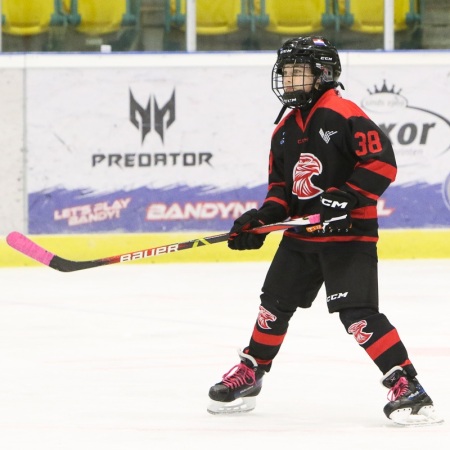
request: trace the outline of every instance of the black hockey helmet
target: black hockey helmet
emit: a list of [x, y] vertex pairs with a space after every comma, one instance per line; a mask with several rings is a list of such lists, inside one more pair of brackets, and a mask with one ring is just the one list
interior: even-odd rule
[[[308, 108], [327, 90], [339, 86], [343, 87], [338, 81], [341, 71], [340, 59], [336, 48], [325, 38], [321, 36], [309, 36], [307, 37], [300, 37], [287, 40], [277, 52], [277, 59], [272, 72], [272, 89], [281, 102], [284, 106], [283, 114], [286, 108]], [[310, 92], [306, 92], [302, 90], [297, 90], [286, 92], [283, 82], [283, 67], [287, 64], [309, 64], [314, 77], [313, 86]]]

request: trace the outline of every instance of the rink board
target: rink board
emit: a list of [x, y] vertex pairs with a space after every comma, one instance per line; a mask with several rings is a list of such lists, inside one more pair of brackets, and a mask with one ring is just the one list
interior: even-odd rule
[[[87, 260], [116, 255], [190, 240], [220, 234], [219, 232], [198, 232], [192, 233], [126, 234], [78, 235], [59, 236], [55, 235], [42, 235], [30, 236], [34, 241], [50, 251], [68, 259]], [[380, 259], [387, 259], [450, 258], [450, 230], [388, 230], [380, 231], [380, 240], [378, 246]], [[264, 246], [258, 251], [246, 251], [242, 252], [229, 250], [225, 242], [139, 260], [131, 263], [225, 262], [264, 261], [270, 261], [281, 237], [281, 233], [274, 233], [269, 235]], [[11, 249], [3, 239], [0, 245], [0, 266], [33, 266], [39, 264]]]

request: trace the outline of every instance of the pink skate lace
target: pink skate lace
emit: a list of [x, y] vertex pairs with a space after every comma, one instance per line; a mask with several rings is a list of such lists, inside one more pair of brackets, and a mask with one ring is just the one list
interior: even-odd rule
[[407, 392], [409, 388], [409, 384], [407, 379], [405, 378], [407, 377], [400, 377], [398, 381], [396, 383], [389, 391], [387, 397], [389, 401], [394, 401], [396, 400]]
[[235, 388], [244, 385], [251, 385], [255, 383], [255, 370], [251, 369], [244, 364], [240, 363], [230, 369], [227, 373], [223, 375], [222, 383], [226, 386], [230, 388]]

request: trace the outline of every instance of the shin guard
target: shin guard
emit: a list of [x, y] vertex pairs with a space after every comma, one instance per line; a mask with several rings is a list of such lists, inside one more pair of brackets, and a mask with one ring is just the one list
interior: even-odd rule
[[252, 334], [249, 345], [244, 351], [255, 358], [259, 366], [266, 371], [270, 370], [272, 361], [278, 353], [287, 332], [289, 321], [293, 314], [293, 312], [284, 311], [272, 305], [265, 305], [261, 304], [256, 322]]
[[[383, 374], [389, 371], [393, 366], [399, 366], [403, 368], [413, 377], [417, 374], [410, 360], [406, 349], [396, 329], [388, 320], [385, 315], [377, 312], [377, 313], [362, 318], [350, 324], [347, 329], [348, 333], [353, 335], [358, 344], [366, 351], [369, 356], [379, 368]], [[341, 314], [341, 319], [345, 326], [345, 312], [343, 317]]]

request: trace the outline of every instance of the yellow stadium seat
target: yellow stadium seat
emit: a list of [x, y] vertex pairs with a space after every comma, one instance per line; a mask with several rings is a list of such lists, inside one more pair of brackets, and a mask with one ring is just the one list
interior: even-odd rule
[[[196, 0], [196, 30], [199, 35], [216, 35], [234, 33], [238, 28], [238, 19], [241, 9], [241, 0], [222, 0], [218, 1], [210, 0]], [[170, 22], [183, 27], [185, 23], [186, 7], [186, 0], [170, 0], [169, 11], [170, 9]]]
[[323, 28], [322, 20], [323, 16], [326, 12], [326, 0], [253, 0], [255, 13], [258, 17], [268, 16], [268, 23], [265, 29], [270, 32], [287, 35], [296, 36], [315, 32]]
[[70, 23], [74, 24], [79, 32], [90, 35], [99, 35], [113, 33], [119, 30], [122, 26], [124, 16], [127, 12], [127, 0], [64, 0], [64, 5], [65, 9], [69, 14], [71, 18]]
[[59, 14], [56, 7], [59, 3], [54, 0], [2, 0], [2, 13], [4, 20], [2, 27], [2, 31], [7, 34], [24, 36], [41, 34], [47, 31], [52, 24], [63, 24], [64, 20], [63, 16]]
[[[338, 0], [341, 17], [345, 17], [342, 22], [349, 24], [351, 30], [366, 33], [383, 33], [384, 29], [384, 0]], [[394, 31], [401, 31], [407, 29], [409, 25], [418, 20], [419, 6], [418, 1], [404, 0], [394, 0]]]

